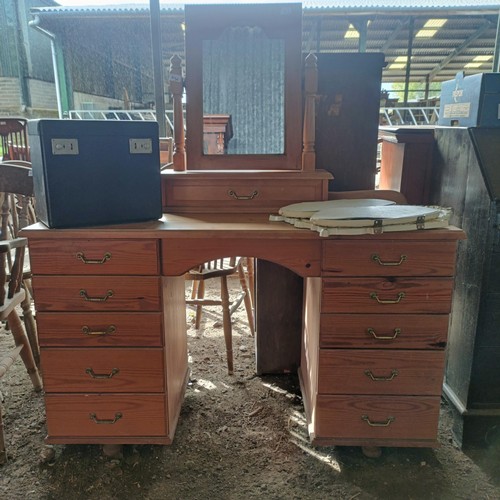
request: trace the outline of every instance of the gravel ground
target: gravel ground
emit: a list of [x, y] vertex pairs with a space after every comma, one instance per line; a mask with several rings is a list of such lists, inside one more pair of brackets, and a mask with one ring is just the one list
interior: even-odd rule
[[[301, 396], [296, 375], [257, 377], [254, 372], [254, 346], [246, 325], [244, 307], [234, 314], [235, 376], [227, 376], [222, 329], [217, 308], [206, 308], [201, 329], [197, 331], [192, 326], [193, 313], [188, 311], [188, 333], [192, 379], [187, 391], [174, 442], [171, 446], [124, 446], [122, 458], [105, 457], [97, 445], [44, 446], [45, 418], [42, 393], [35, 395], [20, 360], [0, 382], [3, 399], [4, 422], [10, 462], [0, 467], [0, 499], [7, 499], [194, 499], [376, 499], [500, 499], [500, 444], [467, 455], [455, 446], [451, 437], [449, 409], [442, 404], [439, 437], [440, 447], [436, 449], [384, 448], [381, 458], [369, 459], [356, 447], [312, 447], [308, 442]], [[0, 350], [13, 344], [10, 335], [3, 327], [0, 331]]]

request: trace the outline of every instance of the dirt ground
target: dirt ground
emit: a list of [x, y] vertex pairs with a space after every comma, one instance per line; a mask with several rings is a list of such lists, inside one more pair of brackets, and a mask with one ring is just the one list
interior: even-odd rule
[[[367, 458], [355, 447], [313, 447], [308, 443], [301, 397], [297, 377], [293, 375], [256, 377], [254, 370], [254, 346], [247, 327], [243, 306], [234, 315], [233, 331], [235, 359], [235, 376], [227, 376], [223, 337], [218, 308], [206, 308], [201, 330], [196, 331], [192, 325], [193, 313], [188, 311], [188, 333], [192, 379], [187, 391], [174, 441], [171, 446], [124, 446], [122, 459], [105, 457], [98, 445], [73, 445], [49, 447], [44, 445], [45, 419], [42, 394], [34, 394], [20, 360], [0, 382], [9, 462], [0, 467], [0, 499], [166, 499], [359, 499], [500, 499], [500, 443], [487, 449], [466, 454], [455, 446], [451, 437], [449, 410], [443, 402], [441, 414], [439, 437], [440, 447], [436, 449], [384, 448], [380, 459]], [[0, 331], [0, 351], [13, 342], [3, 327]]]

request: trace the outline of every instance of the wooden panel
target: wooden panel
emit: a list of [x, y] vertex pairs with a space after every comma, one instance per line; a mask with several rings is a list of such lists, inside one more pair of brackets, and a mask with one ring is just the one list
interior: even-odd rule
[[[33, 278], [35, 302], [39, 311], [154, 311], [160, 310], [159, 287], [159, 278], [155, 277], [93, 276], [44, 276], [40, 275]], [[82, 289], [86, 293], [88, 298], [96, 300], [87, 300], [81, 294]], [[111, 291], [113, 296], [108, 296]]]
[[320, 350], [318, 374], [319, 394], [369, 394], [440, 395], [444, 368], [444, 353], [436, 351], [413, 351], [409, 350], [399, 351], [367, 350], [363, 349], [351, 350]]
[[102, 347], [135, 346], [149, 347], [162, 345], [161, 313], [157, 312], [153, 313], [130, 313], [126, 312], [112, 313], [65, 313], [37, 312], [37, 323], [39, 334], [39, 342], [41, 347]]
[[162, 277], [162, 290], [165, 343], [164, 355], [165, 363], [165, 379], [167, 387], [169, 430], [170, 437], [173, 438], [174, 433], [189, 376], [187, 344], [185, 294], [185, 283], [184, 277]]
[[330, 171], [334, 177], [331, 190], [340, 191], [375, 188], [377, 139], [379, 120], [381, 75], [385, 56], [381, 53], [319, 53], [318, 58], [318, 82], [316, 122], [316, 166]]
[[256, 357], [258, 374], [272, 373], [295, 372], [300, 362], [302, 318], [303, 279], [292, 272], [276, 264], [258, 259], [256, 269], [256, 312], [255, 316], [256, 326]]
[[317, 369], [318, 365], [319, 349], [320, 311], [321, 283], [321, 278], [307, 278], [305, 282], [304, 293], [305, 297], [304, 310], [304, 329], [302, 337], [301, 362], [299, 369], [299, 377], [304, 406], [307, 417], [310, 420], [316, 406], [316, 399], [318, 391]]
[[31, 268], [34, 274], [109, 275], [115, 274], [128, 275], [157, 275], [159, 271], [159, 263], [156, 240], [145, 239], [139, 240], [116, 240], [112, 239], [102, 240], [68, 239], [63, 242], [49, 239], [37, 240], [30, 240], [29, 244]]
[[305, 174], [297, 173], [289, 174], [283, 173], [279, 175], [266, 173], [259, 174], [239, 173], [215, 173], [192, 172], [163, 174], [163, 210], [169, 213], [224, 212], [253, 213], [270, 213], [277, 212], [280, 207], [293, 203], [306, 200], [327, 200], [329, 174], [319, 171]]
[[444, 349], [447, 341], [447, 334], [449, 317], [445, 314], [437, 315], [430, 315], [394, 314], [390, 315], [380, 314], [321, 314], [320, 346], [324, 348], [353, 348], [396, 349]]
[[[403, 446], [405, 440], [436, 440], [440, 403], [440, 397], [384, 396], [347, 396], [319, 396], [316, 417], [316, 423], [315, 436], [319, 438], [326, 437], [344, 439], [364, 439], [364, 446], [369, 445], [371, 439], [392, 441], [393, 446], [398, 439]], [[369, 424], [366, 419], [373, 424], [380, 424], [374, 426]]]
[[42, 350], [42, 363], [44, 379], [44, 387], [47, 392], [160, 392], [164, 390], [163, 363], [163, 354], [161, 349], [125, 349], [113, 348], [103, 349], [97, 348], [65, 349], [47, 348]]
[[346, 241], [324, 241], [323, 248], [322, 268], [327, 271], [341, 275], [368, 276], [453, 276], [455, 267], [456, 242], [450, 241], [444, 242], [408, 241], [379, 241], [375, 240], [362, 242], [350, 240]]
[[[46, 404], [48, 439], [60, 437], [94, 437], [98, 438], [115, 437], [122, 437], [121, 443], [127, 443], [128, 439], [138, 436], [165, 436], [168, 431], [167, 421], [165, 415], [165, 399], [163, 395], [152, 395], [130, 394], [117, 395], [109, 394], [80, 394], [76, 395], [60, 394], [46, 394], [45, 399]], [[111, 422], [118, 418], [115, 423], [106, 423], [101, 421]], [[97, 422], [90, 417], [94, 414]], [[85, 440], [75, 442], [90, 442]], [[119, 419], [116, 414], [121, 415]]]
[[[383, 314], [406, 313], [450, 313], [453, 280], [445, 278], [384, 278], [329, 278], [323, 280], [322, 313], [374, 313]], [[382, 303], [378, 301], [387, 301], [390, 303]]]
[[259, 239], [218, 237], [215, 235], [210, 238], [205, 237], [203, 240], [178, 237], [162, 244], [161, 250], [162, 268], [163, 275], [171, 275], [175, 276], [182, 275], [190, 269], [204, 262], [222, 257], [239, 256], [254, 257], [273, 262], [289, 269], [300, 276], [320, 276], [321, 245], [319, 241], [306, 239], [296, 240], [291, 244], [279, 238], [260, 240]]

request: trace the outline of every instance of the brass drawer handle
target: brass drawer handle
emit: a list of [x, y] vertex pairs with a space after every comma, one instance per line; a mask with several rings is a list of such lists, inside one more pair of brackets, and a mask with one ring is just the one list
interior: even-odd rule
[[93, 370], [93, 368], [86, 368], [85, 372], [90, 375], [93, 379], [111, 379], [113, 376], [118, 374], [120, 370], [117, 368], [113, 368], [109, 374], [96, 374]]
[[94, 423], [99, 424], [114, 424], [123, 417], [122, 413], [118, 412], [115, 415], [114, 419], [98, 419], [95, 413], [93, 413], [89, 414], [90, 418]]
[[398, 371], [396, 369], [392, 369], [391, 373], [390, 375], [385, 377], [383, 376], [375, 376], [372, 372], [371, 370], [366, 370], [364, 371], [365, 375], [369, 377], [371, 380], [376, 381], [391, 381], [398, 375]]
[[94, 302], [103, 302], [107, 301], [108, 298], [112, 297], [114, 293], [112, 289], [107, 291], [105, 296], [103, 297], [89, 297], [86, 290], [82, 288], [79, 292], [80, 296], [84, 298], [85, 301]]
[[370, 298], [375, 300], [380, 304], [397, 304], [405, 297], [405, 293], [403, 292], [399, 292], [396, 300], [388, 300], [380, 299], [378, 296], [377, 292], [371, 292], [370, 294]]
[[375, 339], [380, 340], [394, 340], [401, 333], [401, 329], [399, 328], [394, 328], [394, 334], [391, 336], [387, 336], [377, 335], [374, 329], [372, 328], [367, 328], [367, 333], [371, 334]]
[[103, 264], [107, 261], [111, 259], [111, 254], [110, 252], [106, 252], [103, 257], [102, 259], [90, 259], [86, 258], [83, 252], [78, 252], [76, 255], [77, 259], [81, 260], [84, 264]]
[[115, 332], [116, 330], [116, 326], [114, 325], [109, 325], [105, 330], [99, 331], [93, 331], [89, 326], [85, 325], [83, 326], [82, 327], [82, 332], [86, 335], [93, 336], [91, 335], [100, 336], [109, 335]]
[[389, 416], [386, 421], [382, 422], [378, 421], [373, 421], [366, 415], [361, 416], [362, 421], [363, 419], [369, 426], [374, 427], [388, 427], [394, 420], [395, 422], [395, 417]]
[[404, 263], [407, 259], [407, 255], [401, 255], [399, 261], [382, 261], [379, 255], [374, 253], [371, 257], [373, 261], [383, 266], [399, 266]]
[[258, 196], [258, 191], [256, 190], [253, 191], [251, 195], [239, 195], [233, 190], [229, 190], [228, 193], [228, 195], [238, 200], [251, 200]]

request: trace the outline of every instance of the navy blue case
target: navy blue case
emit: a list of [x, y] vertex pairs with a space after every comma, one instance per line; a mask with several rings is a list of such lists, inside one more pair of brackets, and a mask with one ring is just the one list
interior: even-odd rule
[[37, 217], [50, 228], [62, 228], [125, 223], [159, 219], [162, 215], [158, 122], [130, 121], [72, 120], [41, 119], [28, 121], [28, 130], [32, 164]]

